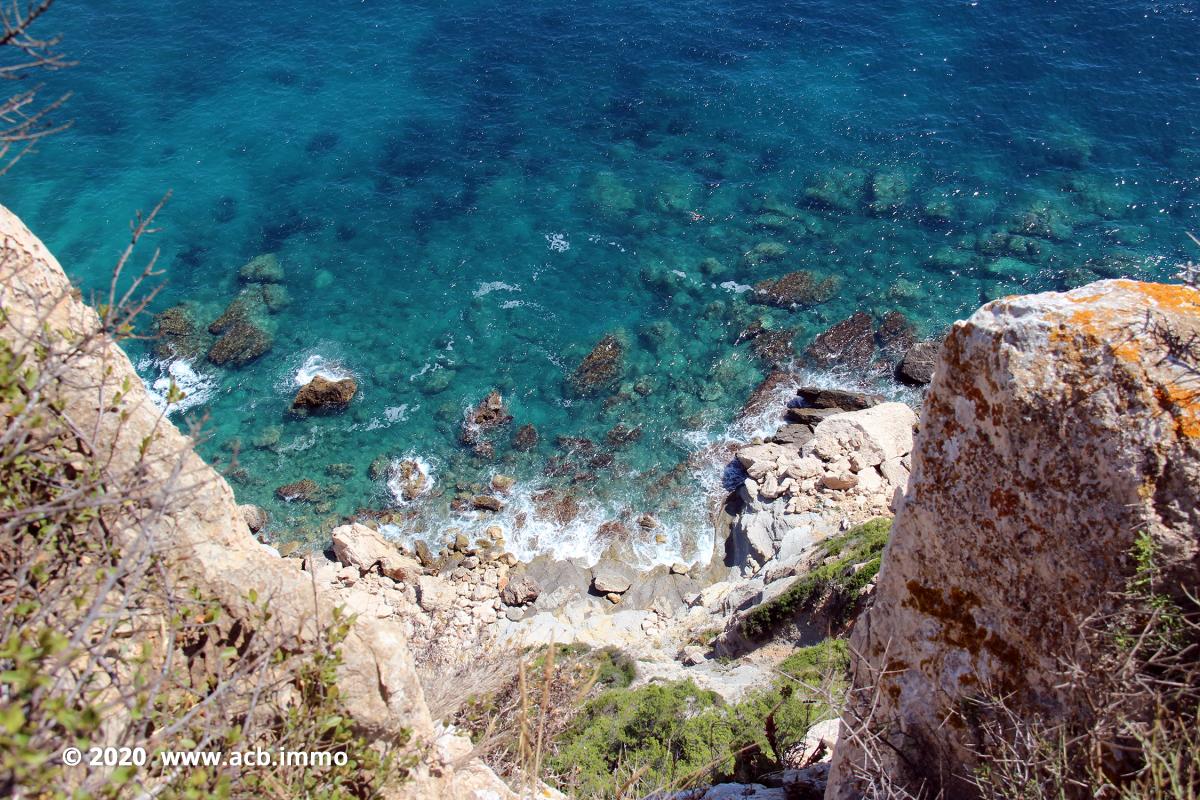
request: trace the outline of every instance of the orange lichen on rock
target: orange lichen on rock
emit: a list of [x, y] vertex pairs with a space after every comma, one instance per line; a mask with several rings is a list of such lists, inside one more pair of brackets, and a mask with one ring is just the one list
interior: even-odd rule
[[1190, 389], [1177, 385], [1160, 385], [1155, 388], [1155, 396], [1161, 406], [1171, 414], [1174, 420], [1176, 429], [1180, 435], [1190, 439], [1200, 438], [1200, 387]]
[[1160, 309], [1164, 309], [1195, 313], [1200, 311], [1200, 291], [1185, 285], [1142, 282], [1130, 280], [1115, 280], [1114, 283], [1126, 289], [1137, 292], [1153, 300]]

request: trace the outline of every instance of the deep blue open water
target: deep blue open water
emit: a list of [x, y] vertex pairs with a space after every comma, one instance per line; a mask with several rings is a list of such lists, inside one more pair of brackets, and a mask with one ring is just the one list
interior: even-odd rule
[[[693, 0], [451, 3], [60, 0], [40, 26], [59, 33], [77, 68], [47, 78], [47, 92], [69, 87], [72, 126], [0, 183], [0, 198], [42, 236], [86, 293], [104, 285], [132, 213], [173, 189], [157, 240], [169, 283], [152, 310], [183, 304], [203, 327], [239, 293], [238, 268], [258, 254], [277, 253], [289, 304], [257, 320], [274, 338], [269, 352], [241, 369], [153, 359], [149, 344], [130, 347], [148, 382], [171, 370], [191, 394], [177, 418], [208, 414], [203, 454], [230, 475], [241, 500], [266, 506], [280, 535], [320, 545], [334, 521], [359, 509], [399, 509], [393, 534], [441, 541], [458, 528], [477, 535], [494, 517], [449, 509], [451, 499], [501, 471], [520, 480], [499, 522], [519, 553], [597, 554], [606, 544], [595, 528], [621, 518], [641, 559], [695, 558], [711, 540], [698, 497], [715, 474], [688, 456], [729, 434], [734, 417], [767, 368], [737, 336], [754, 321], [796, 332], [797, 353], [818, 332], [854, 312], [901, 311], [927, 336], [996, 295], [1073, 286], [1104, 276], [1166, 277], [1189, 253], [1185, 230], [1200, 228], [1200, 2], [1010, 0], [959, 2]], [[344, 415], [297, 421], [284, 413], [304, 366], [354, 374], [361, 392]], [[839, 279], [834, 297], [811, 308], [788, 310], [749, 303], [748, 286], [799, 269]], [[625, 350], [619, 383], [593, 397], [572, 397], [565, 380], [587, 352], [610, 332]], [[495, 387], [515, 418], [489, 458], [459, 442], [464, 412]], [[434, 472], [434, 490], [403, 506], [367, 466], [381, 458], [420, 457]], [[532, 495], [545, 487], [573, 492], [584, 509], [567, 524], [536, 518]], [[308, 476], [324, 488], [319, 503], [280, 502], [274, 488]], [[507, 437], [523, 423], [536, 426], [540, 443], [529, 453], [511, 450]], [[640, 440], [611, 448], [604, 435], [618, 423], [643, 430]], [[632, 521], [651, 511], [665, 524], [647, 533]], [[557, 437], [584, 437], [597, 444], [590, 450]]]

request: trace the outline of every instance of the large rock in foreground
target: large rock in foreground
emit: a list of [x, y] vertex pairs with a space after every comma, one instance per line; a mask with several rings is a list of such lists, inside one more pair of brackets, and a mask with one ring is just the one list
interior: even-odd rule
[[883, 760], [870, 767], [859, 738], [843, 732], [832, 770], [828, 798], [860, 797], [859, 775], [881, 766], [900, 785], [942, 787], [948, 797], [972, 797], [962, 782], [974, 770], [970, 725], [960, 712], [972, 697], [1000, 692], [1021, 717], [1073, 718], [1079, 711], [1060, 687], [1059, 662], [1079, 640], [1079, 621], [1092, 614], [1106, 612], [1134, 569], [1133, 544], [1140, 531], [1153, 538], [1170, 587], [1195, 586], [1200, 567], [1200, 402], [1195, 345], [1200, 335], [1200, 293], [1187, 287], [1105, 280], [1070, 292], [1009, 298], [990, 303], [953, 328], [943, 347], [914, 449], [912, 479], [898, 510], [872, 610], [856, 625], [852, 641], [854, 687], [846, 720], [862, 719], [874, 703], [870, 728], [887, 740], [872, 757]]

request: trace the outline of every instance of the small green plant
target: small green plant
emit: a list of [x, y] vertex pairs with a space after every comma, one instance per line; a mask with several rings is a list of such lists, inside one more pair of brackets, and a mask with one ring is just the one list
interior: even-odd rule
[[[883, 551], [890, 533], [891, 519], [876, 518], [822, 542], [820, 553], [832, 562], [822, 564], [807, 574], [796, 579], [783, 593], [751, 610], [742, 621], [741, 630], [749, 639], [760, 639], [769, 635], [776, 627], [789, 621], [799, 612], [811, 609], [818, 601], [827, 600], [835, 625], [842, 626], [850, 621], [858, 604], [859, 593], [877, 574], [881, 565]], [[863, 565], [856, 570], [854, 565]]]

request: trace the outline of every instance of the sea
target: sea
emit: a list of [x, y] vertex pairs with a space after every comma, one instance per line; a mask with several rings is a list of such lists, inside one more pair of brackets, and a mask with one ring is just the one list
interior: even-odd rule
[[[436, 2], [222, 0], [57, 0], [34, 32], [56, 36], [72, 67], [36, 76], [43, 98], [72, 94], [56, 118], [73, 123], [0, 178], [0, 199], [46, 241], [85, 296], [102, 303], [133, 217], [171, 194], [126, 272], [134, 275], [157, 253], [158, 291], [126, 349], [166, 415], [197, 434], [201, 454], [231, 481], [239, 500], [268, 510], [270, 541], [320, 550], [340, 521], [372, 518], [401, 543], [499, 536], [517, 556], [598, 559], [605, 551], [639, 564], [707, 561], [712, 551], [711, 498], [727, 480], [728, 444], [767, 434], [779, 414], [744, 415], [746, 400], [772, 369], [796, 369], [798, 380], [869, 389], [915, 403], [920, 395], [895, 383], [887, 355], [873, 365], [810, 362], [803, 354], [815, 335], [855, 313], [904, 315], [918, 339], [935, 338], [987, 300], [1016, 293], [1066, 289], [1106, 277], [1165, 280], [1200, 253], [1185, 234], [1200, 231], [1200, 2], [1018, 0], [512, 0]], [[298, 417], [288, 410], [297, 388], [315, 375], [355, 378], [358, 393], [343, 413]], [[255, 359], [212, 363], [207, 328], [233, 304], [255, 331]], [[763, 303], [770, 282], [801, 271], [824, 290], [793, 305]], [[512, 420], [464, 437], [464, 422], [496, 390]], [[498, 512], [473, 507], [497, 475], [514, 479]], [[596, 386], [575, 372], [602, 341], [616, 359], [600, 359]], [[266, 254], [270, 283], [247, 282], [240, 268]], [[181, 325], [192, 330], [183, 346], [153, 337]], [[277, 489], [306, 479], [316, 486], [302, 497]], [[401, 465], [423, 476], [404, 492]], [[762, 331], [776, 332], [774, 348], [755, 346]], [[186, 395], [168, 406], [172, 383]]]

